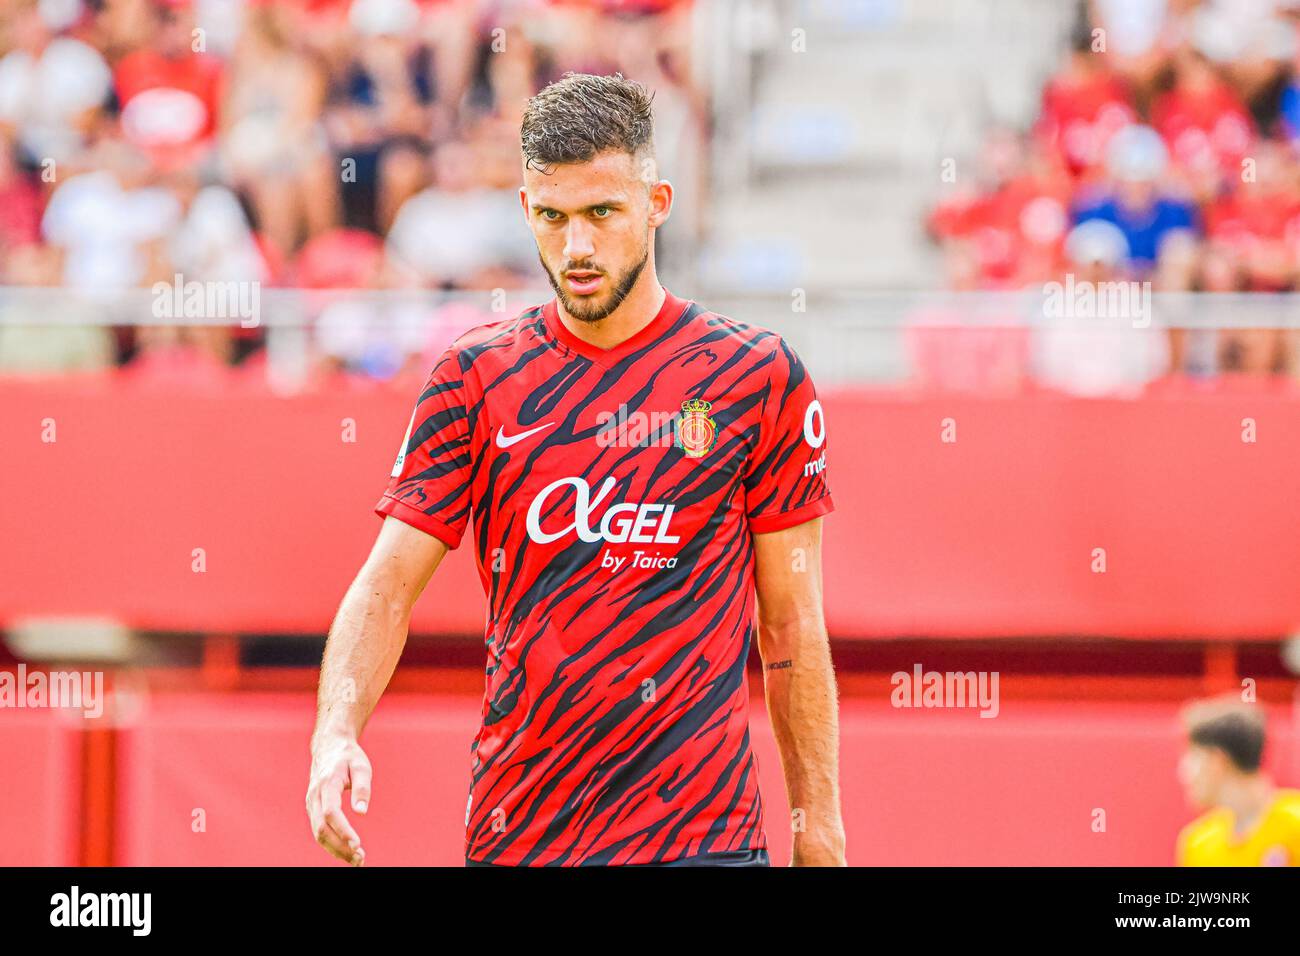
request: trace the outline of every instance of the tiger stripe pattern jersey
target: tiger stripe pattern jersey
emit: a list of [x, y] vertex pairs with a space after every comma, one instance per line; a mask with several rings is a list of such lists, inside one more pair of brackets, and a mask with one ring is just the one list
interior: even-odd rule
[[710, 853], [766, 848], [756, 763], [749, 739], [746, 664], [754, 631], [756, 604], [752, 534], [782, 530], [830, 512], [824, 415], [808, 372], [780, 335], [718, 315], [669, 294], [651, 323], [612, 350], [599, 349], [574, 335], [559, 318], [556, 300], [464, 334], [441, 356], [420, 394], [386, 492], [375, 508], [457, 547], [471, 524], [477, 565], [487, 598], [486, 677], [481, 728], [471, 747], [471, 781], [466, 823], [466, 859], [508, 865], [583, 865], [663, 862]]

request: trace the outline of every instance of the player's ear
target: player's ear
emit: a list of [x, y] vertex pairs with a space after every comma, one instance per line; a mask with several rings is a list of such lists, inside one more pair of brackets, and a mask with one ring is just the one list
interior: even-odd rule
[[670, 216], [674, 195], [672, 184], [666, 180], [660, 180], [651, 185], [649, 198], [650, 206], [650, 214], [647, 223], [652, 227], [661, 226]]
[[526, 223], [530, 222], [528, 198], [527, 191], [525, 186], [521, 186], [519, 189], [519, 195], [521, 207], [523, 211]]
[[1221, 779], [1226, 776], [1236, 767], [1233, 762], [1225, 751], [1217, 747], [1210, 747], [1208, 751], [1207, 761], [1215, 779]]

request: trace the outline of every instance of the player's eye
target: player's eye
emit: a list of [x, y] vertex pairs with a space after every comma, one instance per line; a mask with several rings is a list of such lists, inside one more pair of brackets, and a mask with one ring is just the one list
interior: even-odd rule
[[556, 210], [550, 209], [545, 209], [541, 211], [541, 215], [544, 220], [552, 222], [556, 221], [563, 215]]
[[609, 207], [603, 206], [598, 206], [593, 208], [592, 213], [597, 218], [606, 218], [613, 213]]

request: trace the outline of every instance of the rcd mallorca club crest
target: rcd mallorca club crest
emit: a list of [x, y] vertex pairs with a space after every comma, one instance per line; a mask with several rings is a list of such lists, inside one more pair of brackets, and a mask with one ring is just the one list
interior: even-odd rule
[[676, 423], [676, 444], [689, 457], [703, 457], [711, 450], [716, 440], [716, 422], [707, 415], [712, 407], [710, 402], [698, 399], [691, 399], [682, 403], [680, 416]]

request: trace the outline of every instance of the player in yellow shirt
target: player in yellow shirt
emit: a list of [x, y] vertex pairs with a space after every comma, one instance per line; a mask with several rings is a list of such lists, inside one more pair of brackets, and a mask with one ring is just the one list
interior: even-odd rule
[[1242, 703], [1235, 698], [1195, 703], [1185, 713], [1189, 745], [1179, 765], [1179, 774], [1190, 802], [1206, 812], [1183, 828], [1177, 841], [1177, 861], [1180, 866], [1300, 866], [1300, 790], [1278, 788], [1260, 769], [1265, 740], [1266, 717], [1257, 707]]

